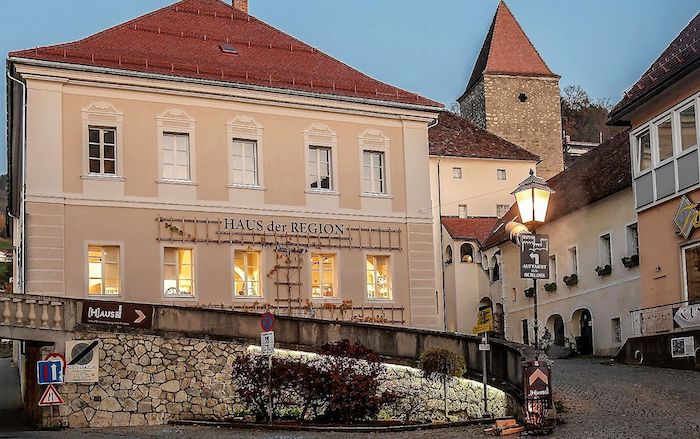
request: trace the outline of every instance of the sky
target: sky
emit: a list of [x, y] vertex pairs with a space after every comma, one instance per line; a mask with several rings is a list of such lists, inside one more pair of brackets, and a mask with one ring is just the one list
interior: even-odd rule
[[[375, 78], [450, 105], [463, 91], [496, 9], [499, 0], [249, 0], [251, 14]], [[509, 7], [551, 70], [561, 76], [561, 87], [580, 84], [593, 97], [617, 102], [625, 89], [630, 87], [677, 35], [700, 10], [697, 0], [508, 0]], [[176, 0], [2, 0], [2, 24], [0, 28], [0, 51], [6, 56], [9, 51], [76, 40], [171, 3]], [[1, 132], [0, 173], [6, 173], [5, 126], [3, 122]], [[0, 81], [1, 90], [5, 90], [5, 74]], [[0, 103], [5, 114], [5, 98]]]

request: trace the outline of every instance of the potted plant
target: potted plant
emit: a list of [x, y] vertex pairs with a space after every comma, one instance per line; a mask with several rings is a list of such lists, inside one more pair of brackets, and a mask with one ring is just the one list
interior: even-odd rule
[[600, 266], [596, 267], [595, 270], [598, 275], [598, 276], [602, 277], [610, 275], [612, 271], [612, 269], [611, 265], [607, 264], [606, 265], [602, 267]]
[[629, 269], [635, 267], [639, 266], [639, 254], [635, 254], [628, 257], [623, 257], [621, 260], [624, 266]]
[[535, 291], [534, 287], [530, 287], [524, 290], [525, 297], [531, 298], [534, 297], [535, 293]]
[[557, 290], [557, 284], [554, 282], [550, 283], [548, 283], [544, 284], [544, 287], [545, 291], [549, 292], [553, 292]]
[[578, 284], [578, 275], [575, 273], [568, 276], [564, 276], [563, 280], [565, 284], [569, 287], [570, 287], [574, 286]]

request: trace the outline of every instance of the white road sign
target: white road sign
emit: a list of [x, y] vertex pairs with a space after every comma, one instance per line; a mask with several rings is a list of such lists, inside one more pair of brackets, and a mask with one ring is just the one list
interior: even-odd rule
[[274, 331], [267, 332], [261, 332], [261, 347], [262, 355], [266, 356], [270, 356], [274, 354]]
[[88, 383], [94, 383], [98, 382], [99, 376], [99, 340], [74, 340], [72, 341], [66, 341], [66, 367], [65, 382]]

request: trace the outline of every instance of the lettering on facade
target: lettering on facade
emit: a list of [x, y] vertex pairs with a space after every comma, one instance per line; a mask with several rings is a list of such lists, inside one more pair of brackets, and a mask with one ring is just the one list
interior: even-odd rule
[[266, 223], [262, 220], [258, 219], [246, 219], [224, 218], [223, 223], [225, 230], [255, 232], [261, 233], [265, 232], [276, 233], [290, 233], [334, 236], [340, 236], [345, 234], [345, 226], [337, 224], [293, 221], [289, 223], [281, 223], [271, 220]]

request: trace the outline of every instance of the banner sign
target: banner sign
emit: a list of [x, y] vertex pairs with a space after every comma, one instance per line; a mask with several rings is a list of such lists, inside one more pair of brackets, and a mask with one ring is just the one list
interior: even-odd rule
[[547, 408], [552, 408], [551, 368], [537, 361], [525, 364], [523, 371], [524, 386], [526, 399], [547, 399]]
[[536, 234], [525, 234], [520, 236], [520, 251], [521, 273], [521, 278], [526, 279], [549, 279], [549, 239], [548, 235]]

